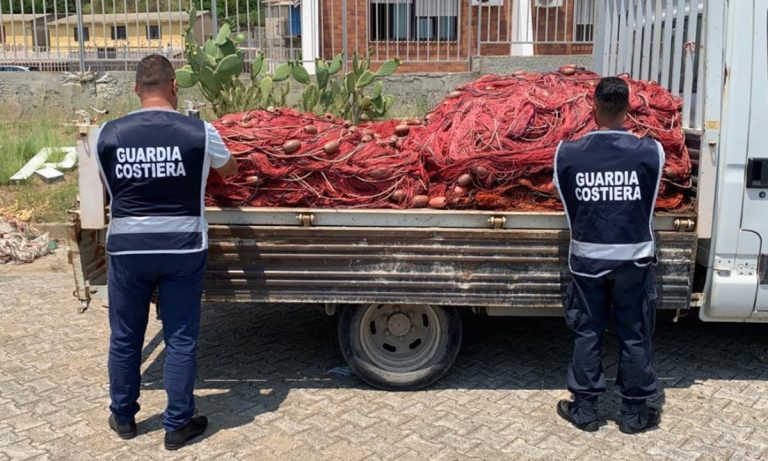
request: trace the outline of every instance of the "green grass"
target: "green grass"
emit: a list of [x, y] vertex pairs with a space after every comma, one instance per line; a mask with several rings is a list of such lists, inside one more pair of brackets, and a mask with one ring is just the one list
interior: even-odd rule
[[[106, 122], [123, 116], [130, 112], [142, 108], [139, 99], [133, 94], [128, 94], [120, 97], [110, 102], [108, 107], [99, 107], [102, 109], [109, 109], [109, 113], [102, 116], [98, 119], [97, 124], [102, 124]], [[179, 105], [181, 107], [182, 100]]]
[[66, 127], [62, 124], [52, 120], [39, 120], [34, 122], [19, 122], [12, 124], [0, 124], [0, 185], [8, 184], [9, 178], [21, 168], [44, 147], [63, 147], [75, 144], [74, 127]]
[[416, 100], [415, 105], [413, 109], [417, 118], [422, 119], [430, 112], [431, 106], [426, 96], [422, 95], [419, 95]]
[[[68, 212], [75, 204], [78, 190], [77, 183], [77, 171], [67, 172], [64, 180], [49, 184], [44, 182], [36, 174], [22, 184], [9, 184], [9, 178], [28, 162], [42, 147], [62, 147], [75, 145], [75, 137], [74, 126], [57, 119], [43, 118], [33, 121], [0, 124], [0, 215], [9, 214], [35, 222], [67, 222]], [[429, 110], [426, 98], [422, 96], [409, 106], [399, 106], [386, 118], [398, 118], [414, 116], [421, 117]], [[137, 99], [132, 96], [113, 103], [109, 114], [101, 119], [100, 123], [119, 117], [139, 107]], [[48, 162], [57, 162], [63, 160], [64, 152], [54, 152], [49, 158]], [[203, 118], [215, 118], [206, 107], [202, 112]], [[181, 96], [180, 103], [181, 108], [185, 98]], [[185, 96], [195, 99], [193, 93]]]
[[[77, 172], [66, 173], [66, 179], [52, 184], [47, 184], [34, 175], [21, 184], [9, 184], [9, 178], [28, 162], [42, 147], [58, 147], [73, 146], [75, 142], [74, 127], [55, 120], [40, 119], [33, 122], [19, 122], [12, 124], [0, 124], [0, 214], [9, 213], [34, 222], [65, 222], [67, 218], [67, 210], [74, 205], [77, 194]], [[49, 162], [61, 161], [63, 154], [54, 154], [49, 158]]]
[[[60, 150], [56, 149], [58, 150], [53, 150], [49, 155], [47, 162], [48, 163], [59, 163], [63, 161], [66, 155], [66, 153], [64, 150]], [[59, 146], [53, 146], [56, 147], [61, 147]]]
[[49, 184], [37, 179], [31, 180], [24, 184], [0, 186], [0, 215], [7, 213], [22, 219], [34, 222], [60, 223], [68, 221], [68, 210], [75, 206], [78, 191], [77, 176], [76, 172], [67, 173], [64, 180]]

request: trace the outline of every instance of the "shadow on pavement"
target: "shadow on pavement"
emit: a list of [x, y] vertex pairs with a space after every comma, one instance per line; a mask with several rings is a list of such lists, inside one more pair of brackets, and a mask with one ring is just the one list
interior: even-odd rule
[[[210, 435], [220, 430], [251, 423], [258, 414], [276, 411], [292, 389], [370, 388], [354, 376], [350, 376], [338, 348], [336, 336], [336, 319], [325, 315], [321, 307], [302, 305], [209, 304], [203, 307], [203, 321], [199, 345], [197, 403], [200, 413], [211, 417]], [[458, 389], [539, 390], [565, 391], [564, 379], [571, 349], [571, 337], [561, 318], [492, 318], [466, 314], [464, 318], [464, 342], [454, 366], [443, 378], [427, 390]], [[695, 317], [695, 313], [673, 324], [671, 312], [660, 312], [654, 342], [654, 364], [663, 389], [690, 388], [705, 380], [768, 380], [768, 337], [765, 326], [746, 324], [704, 324]], [[151, 360], [143, 376], [144, 389], [162, 390], [163, 352], [157, 353], [163, 342], [159, 333], [145, 348], [144, 360]], [[605, 337], [603, 356], [609, 387], [613, 385], [618, 355], [617, 338], [610, 330]], [[610, 414], [618, 411], [620, 400], [609, 391], [602, 405]], [[162, 429], [158, 415], [142, 424], [149, 431]], [[657, 405], [663, 403], [663, 393], [657, 400]]]

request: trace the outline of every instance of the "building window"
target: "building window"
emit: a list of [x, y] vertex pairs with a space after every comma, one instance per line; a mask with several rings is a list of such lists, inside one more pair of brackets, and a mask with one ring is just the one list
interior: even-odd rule
[[116, 59], [117, 57], [117, 52], [116, 48], [104, 48], [101, 47], [97, 48], [97, 59]]
[[127, 37], [127, 30], [126, 26], [112, 26], [111, 29], [111, 36], [112, 40], [125, 40]]
[[431, 0], [370, 0], [369, 36], [372, 41], [403, 41], [407, 40], [428, 41], [456, 41], [458, 37], [458, 0], [449, 0], [438, 2]]
[[413, 27], [412, 3], [401, 3], [393, 1], [381, 0], [372, 0], [370, 7], [370, 24], [369, 22], [371, 40], [375, 41], [398, 40], [407, 40], [411, 35]]
[[456, 41], [457, 37], [457, 17], [453, 16], [422, 16], [418, 18], [418, 26], [415, 39], [420, 40]]
[[594, 39], [594, 30], [595, 2], [592, 0], [575, 0], [574, 9], [574, 42], [586, 42], [591, 43]]
[[[90, 39], [89, 32], [89, 28], [87, 27], [83, 27], [83, 41], [87, 43]], [[74, 41], [77, 42], [79, 41], [78, 29], [76, 26], [74, 29]]]
[[156, 40], [161, 39], [161, 27], [158, 25], [148, 25], [147, 28], [147, 39], [154, 40]]
[[5, 26], [0, 26], [0, 43], [5, 43]]

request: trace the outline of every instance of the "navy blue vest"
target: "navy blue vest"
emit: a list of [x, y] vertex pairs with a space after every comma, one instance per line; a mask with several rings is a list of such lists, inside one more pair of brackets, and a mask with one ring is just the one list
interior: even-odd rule
[[112, 254], [177, 253], [201, 252], [207, 245], [203, 198], [206, 177], [206, 129], [203, 121], [187, 117], [175, 112], [159, 110], [146, 110], [136, 112], [105, 124], [100, 132], [97, 148], [102, 174], [111, 197], [111, 217], [107, 240], [107, 253]]
[[568, 218], [571, 234], [569, 265], [572, 273], [585, 276], [600, 277], [626, 264], [647, 265], [656, 261], [656, 251], [652, 227], [653, 213], [664, 162], [664, 153], [660, 144], [651, 138], [638, 138], [626, 131], [596, 131], [575, 142], [561, 142], [555, 157], [555, 180]]

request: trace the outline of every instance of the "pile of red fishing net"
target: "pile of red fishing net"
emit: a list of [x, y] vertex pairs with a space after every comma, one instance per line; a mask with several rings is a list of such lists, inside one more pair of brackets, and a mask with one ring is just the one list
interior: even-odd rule
[[[284, 109], [227, 115], [214, 123], [240, 164], [240, 174], [225, 183], [214, 173], [209, 181], [207, 204], [226, 206], [299, 206], [353, 208], [411, 208], [418, 207], [541, 211], [562, 209], [551, 181], [554, 151], [561, 140], [575, 140], [596, 128], [592, 116], [592, 94], [600, 77], [592, 72], [573, 70], [540, 74], [519, 72], [511, 76], [486, 76], [455, 90], [427, 116], [426, 126], [415, 120], [376, 122], [354, 126], [329, 116], [317, 116]], [[657, 208], [665, 211], [687, 207], [691, 165], [681, 125], [682, 101], [657, 84], [627, 79], [631, 89], [630, 112], [625, 127], [639, 136], [649, 135], [661, 142], [667, 154]]]
[[327, 115], [322, 117], [289, 109], [279, 109], [272, 111], [261, 110], [224, 116], [214, 123], [229, 149], [238, 160], [239, 172], [234, 178], [225, 180], [213, 172], [209, 178], [206, 201], [207, 205], [275, 207], [286, 206], [364, 208], [406, 207], [411, 202], [414, 191], [427, 191], [429, 180], [420, 157], [416, 151], [402, 149], [404, 135], [415, 136], [423, 127], [422, 122], [412, 120], [410, 125], [395, 121], [379, 122], [355, 126]]

